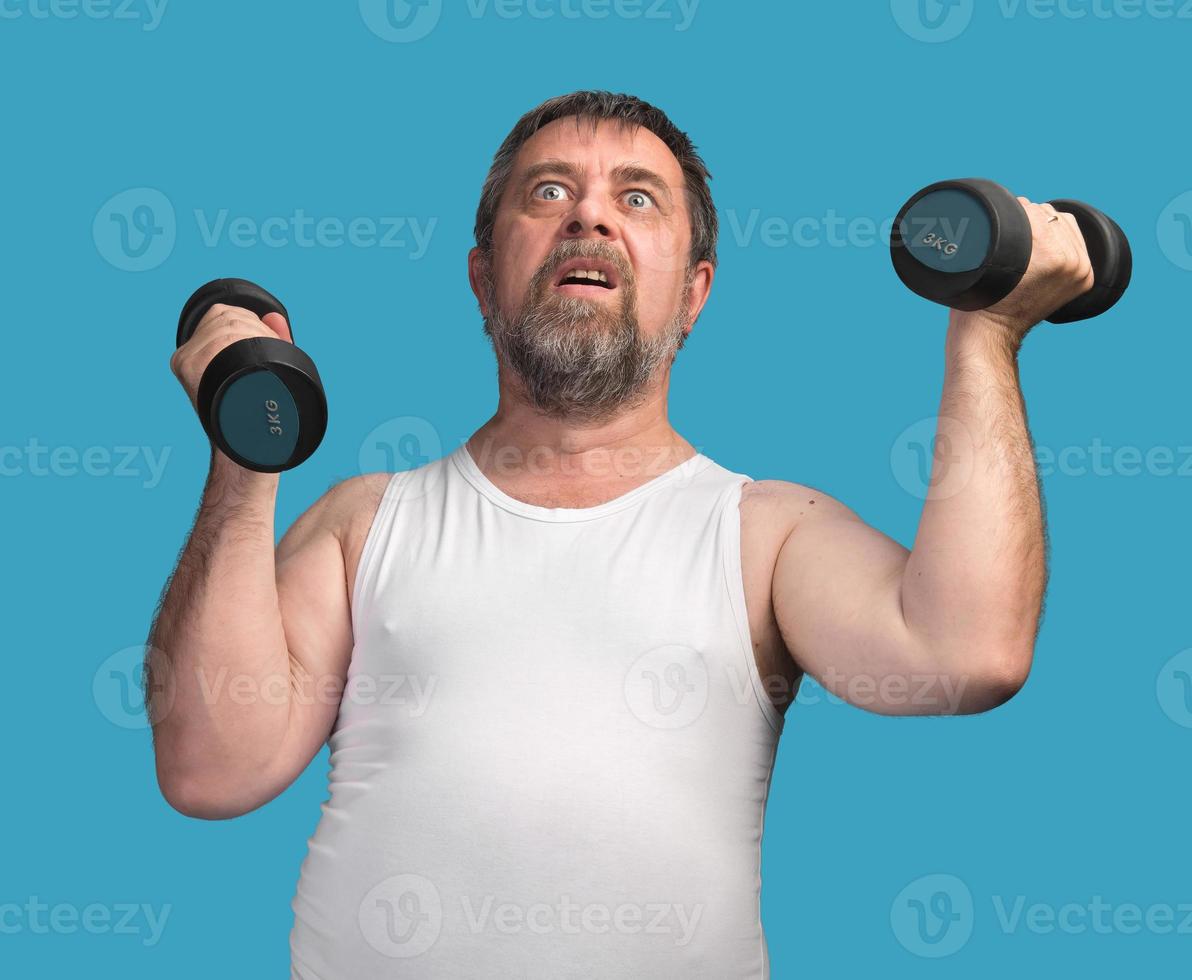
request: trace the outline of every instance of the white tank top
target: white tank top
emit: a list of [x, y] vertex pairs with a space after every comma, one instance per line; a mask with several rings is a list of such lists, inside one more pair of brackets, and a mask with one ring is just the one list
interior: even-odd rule
[[751, 646], [741, 571], [739, 509], [743, 477], [699, 454], [614, 500], [588, 508], [545, 508], [518, 501], [494, 486], [463, 445], [441, 460], [391, 477], [364, 545], [351, 598], [355, 645], [331, 745], [329, 791], [293, 897], [292, 976], [301, 980], [579, 978], [767, 978], [770, 970], [760, 915], [760, 844], [773, 763], [783, 720], [763, 690]]

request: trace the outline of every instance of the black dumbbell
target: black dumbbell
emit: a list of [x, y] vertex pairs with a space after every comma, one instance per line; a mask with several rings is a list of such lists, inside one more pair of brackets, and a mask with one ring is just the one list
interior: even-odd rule
[[[217, 354], [203, 372], [197, 395], [197, 410], [208, 437], [226, 456], [245, 468], [264, 473], [275, 473], [293, 468], [307, 459], [320, 444], [327, 426], [327, 399], [313, 360], [292, 343], [280, 338], [257, 337], [238, 340]], [[179, 319], [176, 342], [179, 347], [191, 337], [207, 311], [217, 303], [248, 309], [260, 317], [275, 311], [291, 322], [283, 303], [263, 288], [244, 279], [217, 279], [199, 288], [185, 303]]]
[[[937, 182], [916, 193], [899, 211], [891, 232], [891, 254], [894, 268], [905, 285], [920, 296], [957, 310], [970, 311], [990, 307], [1009, 295], [1024, 276], [1032, 254], [1031, 226], [1019, 200], [1001, 185], [985, 179], [969, 178]], [[1119, 226], [1102, 212], [1079, 201], [1064, 199], [1049, 202], [1057, 211], [1073, 214], [1086, 243], [1096, 281], [1092, 288], [1046, 318], [1053, 323], [1066, 323], [1097, 316], [1115, 305], [1131, 282], [1132, 256], [1128, 240]]]

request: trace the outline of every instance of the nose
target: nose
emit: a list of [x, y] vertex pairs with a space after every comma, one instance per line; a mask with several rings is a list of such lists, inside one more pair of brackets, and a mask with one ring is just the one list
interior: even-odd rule
[[563, 233], [565, 238], [596, 238], [607, 241], [614, 240], [614, 225], [606, 209], [607, 205], [603, 204], [590, 193], [578, 201], [565, 222]]

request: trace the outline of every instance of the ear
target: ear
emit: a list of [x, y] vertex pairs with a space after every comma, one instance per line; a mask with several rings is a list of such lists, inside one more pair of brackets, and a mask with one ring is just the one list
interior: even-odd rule
[[491, 275], [491, 261], [489, 255], [483, 250], [478, 247], [473, 247], [468, 254], [468, 275], [471, 288], [478, 302], [481, 314], [487, 318], [491, 312], [486, 308], [488, 287]]
[[696, 265], [686, 296], [690, 317], [689, 334], [709, 296], [715, 274], [715, 267], [706, 260], [702, 260]]

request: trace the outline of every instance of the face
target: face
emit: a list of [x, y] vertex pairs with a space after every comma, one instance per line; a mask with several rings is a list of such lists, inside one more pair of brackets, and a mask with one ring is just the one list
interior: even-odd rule
[[644, 399], [680, 349], [707, 296], [713, 272], [710, 262], [688, 267], [691, 230], [681, 167], [664, 143], [646, 129], [627, 130], [608, 120], [595, 125], [569, 116], [545, 126], [521, 147], [498, 209], [491, 258], [475, 249], [470, 257], [471, 277], [485, 317], [485, 327], [503, 364], [518, 374], [533, 405], [549, 415], [583, 421], [602, 420]]

